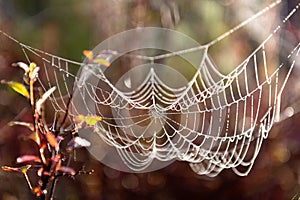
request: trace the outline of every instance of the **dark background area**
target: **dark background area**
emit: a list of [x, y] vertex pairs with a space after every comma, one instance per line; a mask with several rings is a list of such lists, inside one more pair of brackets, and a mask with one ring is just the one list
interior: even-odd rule
[[[226, 0], [155, 0], [151, 1], [143, 0], [91, 0], [87, 1], [71, 0], [32, 0], [28, 1], [14, 0], [8, 1], [0, 0], [0, 29], [24, 43], [52, 54], [81, 62], [83, 58], [82, 50], [91, 49], [105, 39], [119, 32], [140, 26], [152, 26], [170, 28], [181, 32], [193, 38], [201, 44], [207, 43], [249, 17], [273, 1], [264, 0], [258, 1]], [[239, 177], [230, 170], [225, 170], [216, 177], [212, 178], [195, 174], [186, 162], [176, 162], [165, 168], [154, 172], [135, 174], [121, 172], [107, 167], [91, 157], [85, 149], [78, 151], [78, 158], [84, 161], [87, 169], [95, 169], [92, 175], [77, 176], [74, 180], [70, 178], [63, 178], [59, 180], [55, 195], [56, 199], [155, 199], [159, 200], [190, 199], [296, 199], [300, 198], [300, 146], [299, 123], [300, 119], [299, 108], [299, 61], [288, 83], [283, 96], [283, 110], [287, 107], [292, 106], [296, 114], [274, 125], [270, 133], [269, 138], [265, 140], [251, 172], [247, 177]], [[23, 139], [22, 135], [26, 130], [20, 127], [10, 127], [6, 124], [12, 120], [30, 121], [30, 110], [25, 99], [19, 96], [4, 86], [0, 84], [0, 165], [14, 165], [17, 156], [32, 152], [32, 142]], [[266, 20], [270, 22], [256, 28], [249, 36], [248, 30], [241, 31], [240, 35], [231, 37], [219, 46], [212, 48], [211, 55], [218, 65], [224, 66], [220, 70], [225, 73], [229, 72], [255, 48], [261, 41], [260, 36], [262, 28], [272, 30], [272, 20], [283, 17], [295, 6], [297, 1], [290, 0], [283, 3], [278, 9], [274, 9]], [[0, 34], [0, 80], [22, 80], [22, 70], [10, 67], [11, 63], [26, 60], [19, 46], [6, 41], [4, 37]], [[0, 199], [6, 200], [25, 199], [34, 199], [23, 177], [17, 174], [0, 171]], [[286, 62], [280, 55], [280, 51], [287, 51], [299, 42], [300, 28], [300, 12], [298, 11], [285, 28], [274, 51], [275, 63]]]

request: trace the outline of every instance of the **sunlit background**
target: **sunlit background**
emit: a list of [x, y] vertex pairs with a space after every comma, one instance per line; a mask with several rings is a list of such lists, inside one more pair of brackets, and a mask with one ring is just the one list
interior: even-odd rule
[[[91, 0], [87, 1], [71, 0], [32, 0], [28, 1], [14, 0], [9, 1], [0, 0], [0, 29], [17, 39], [18, 41], [58, 56], [81, 62], [84, 58], [82, 51], [88, 49], [92, 49], [103, 40], [117, 33], [133, 28], [151, 26], [168, 28], [176, 30], [190, 36], [201, 44], [206, 44], [242, 21], [247, 19], [272, 2], [271, 0], [155, 0]], [[61, 178], [58, 183], [55, 194], [56, 199], [113, 199], [151, 199], [164, 200], [187, 199], [298, 199], [300, 195], [300, 142], [299, 123], [300, 117], [297, 113], [300, 109], [299, 99], [300, 95], [299, 72], [300, 65], [298, 61], [283, 96], [282, 118], [287, 118], [274, 126], [268, 138], [264, 142], [253, 169], [247, 177], [239, 177], [230, 170], [225, 170], [215, 178], [197, 175], [190, 169], [187, 163], [181, 162], [176, 162], [165, 168], [154, 172], [135, 174], [120, 172], [104, 165], [92, 158], [86, 150], [79, 150], [76, 158], [85, 164], [86, 169], [94, 169], [94, 174], [78, 176], [74, 179], [68, 178]], [[228, 73], [251, 53], [275, 27], [274, 24], [284, 16], [297, 4], [297, 0], [287, 0], [263, 18], [252, 22], [248, 27], [229, 37], [221, 43], [211, 48], [209, 53], [222, 73]], [[0, 84], [0, 165], [14, 165], [17, 157], [34, 151], [32, 142], [26, 140], [22, 134], [25, 130], [19, 127], [10, 127], [6, 124], [12, 120], [30, 121], [30, 110], [25, 99], [19, 96], [5, 86]], [[22, 71], [16, 68], [11, 67], [11, 63], [26, 60], [19, 46], [7, 41], [6, 37], [0, 36], [0, 79], [21, 81], [22, 77]], [[300, 33], [300, 13], [298, 12], [284, 28], [277, 43], [271, 44], [270, 48], [274, 56], [273, 61], [275, 66], [282, 62], [288, 62], [280, 55], [292, 49], [299, 41]], [[0, 199], [6, 200], [25, 199], [34, 199], [25, 180], [21, 175], [0, 171]]]

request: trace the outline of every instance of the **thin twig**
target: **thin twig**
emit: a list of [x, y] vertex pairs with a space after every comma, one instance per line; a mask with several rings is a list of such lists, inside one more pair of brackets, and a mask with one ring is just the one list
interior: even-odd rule
[[66, 111], [63, 119], [61, 123], [62, 127], [63, 127], [66, 121], [69, 111], [71, 103], [71, 102], [73, 95], [72, 93], [71, 93], [67, 103]]
[[58, 179], [56, 175], [54, 179], [52, 182], [49, 194], [49, 199], [52, 200], [54, 199], [54, 194]]
[[27, 173], [24, 173], [24, 176], [31, 191], [32, 191], [32, 186], [28, 176]]

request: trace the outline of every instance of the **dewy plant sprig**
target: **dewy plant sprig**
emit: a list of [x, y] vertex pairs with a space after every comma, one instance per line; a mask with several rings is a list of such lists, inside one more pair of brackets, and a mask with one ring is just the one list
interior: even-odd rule
[[[66, 121], [68, 113], [68, 109], [62, 119], [61, 126], [59, 127], [55, 126], [54, 130], [50, 129], [47, 124], [45, 118], [45, 113], [44, 105], [46, 101], [56, 89], [56, 87], [51, 88], [42, 94], [36, 94], [36, 91], [40, 91], [36, 86], [36, 82], [39, 71], [39, 67], [34, 63], [30, 63], [29, 66], [21, 61], [12, 66], [18, 66], [24, 70], [24, 84], [18, 82], [1, 80], [1, 83], [7, 85], [12, 89], [23, 96], [28, 99], [32, 112], [32, 122], [13, 121], [8, 124], [11, 126], [18, 125], [26, 127], [30, 130], [30, 134], [27, 135], [28, 139], [33, 140], [36, 146], [33, 148], [37, 149], [36, 154], [32, 155], [22, 155], [16, 159], [16, 164], [21, 167], [2, 166], [2, 170], [7, 171], [20, 173], [24, 175], [30, 189], [35, 195], [41, 199], [53, 199], [56, 183], [59, 177], [64, 176], [74, 177], [79, 174], [85, 173], [91, 173], [91, 171], [86, 172], [83, 165], [78, 171], [69, 166], [75, 148], [90, 146], [90, 142], [78, 136], [77, 131], [78, 126], [71, 129], [64, 129], [64, 125]], [[29, 170], [34, 170], [38, 180], [34, 186], [32, 183], [31, 178], [28, 174]], [[98, 116], [78, 116], [84, 120], [92, 118], [98, 121], [102, 118]], [[63, 140], [66, 145], [62, 145]], [[88, 126], [89, 121], [85, 122]]]

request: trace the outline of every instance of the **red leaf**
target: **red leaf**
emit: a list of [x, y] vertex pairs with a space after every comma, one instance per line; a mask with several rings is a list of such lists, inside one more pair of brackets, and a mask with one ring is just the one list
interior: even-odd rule
[[16, 121], [12, 121], [8, 123], [9, 126], [13, 126], [18, 125], [24, 126], [28, 128], [32, 131], [34, 131], [34, 129], [33, 124], [25, 122]]
[[46, 100], [56, 89], [55, 85], [54, 87], [51, 88], [45, 92], [42, 96], [36, 103], [36, 109], [40, 115], [41, 113], [42, 105], [44, 104]]
[[57, 152], [59, 148], [59, 145], [56, 139], [56, 138], [53, 133], [49, 132], [47, 132], [46, 135], [47, 140], [51, 147], [55, 149]]
[[38, 197], [42, 195], [43, 194], [42, 190], [38, 187], [34, 187], [33, 189], [32, 187], [32, 192]]
[[40, 170], [37, 171], [37, 175], [41, 177], [43, 173], [43, 169], [44, 170], [42, 167], [38, 169]]
[[14, 172], [20, 172], [20, 169], [18, 168], [6, 166], [2, 166], [1, 168], [3, 171]]
[[57, 154], [55, 157], [51, 158], [52, 161], [56, 163], [58, 163], [62, 157], [61, 154]]
[[64, 172], [62, 173], [68, 174], [74, 176], [76, 174], [75, 170], [69, 167], [67, 167], [61, 166], [59, 169], [59, 171]]
[[84, 56], [88, 58], [90, 60], [92, 60], [94, 56], [93, 57], [93, 52], [89, 50], [84, 50], [83, 52]]
[[3, 166], [0, 168], [4, 171], [13, 172], [18, 172], [24, 174], [26, 174], [28, 170], [29, 168], [30, 170], [31, 165], [25, 165], [27, 166], [23, 166], [19, 168], [11, 167], [7, 166]]
[[17, 161], [17, 163], [32, 162], [36, 162], [40, 163], [41, 161], [39, 157], [38, 156], [30, 155], [23, 155], [25, 156], [18, 157], [16, 161]]

